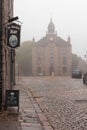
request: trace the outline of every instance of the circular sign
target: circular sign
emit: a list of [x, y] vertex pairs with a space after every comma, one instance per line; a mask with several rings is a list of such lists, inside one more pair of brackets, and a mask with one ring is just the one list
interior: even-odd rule
[[16, 35], [12, 34], [9, 38], [9, 45], [12, 47], [16, 47], [18, 42], [18, 39]]

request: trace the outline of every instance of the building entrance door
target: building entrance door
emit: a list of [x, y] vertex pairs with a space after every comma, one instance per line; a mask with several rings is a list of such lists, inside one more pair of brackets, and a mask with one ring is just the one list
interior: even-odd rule
[[54, 70], [53, 66], [50, 66], [50, 74], [51, 76], [53, 72], [54, 74]]

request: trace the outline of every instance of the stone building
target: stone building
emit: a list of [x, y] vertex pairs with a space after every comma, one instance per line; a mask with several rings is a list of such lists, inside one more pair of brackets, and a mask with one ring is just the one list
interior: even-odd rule
[[8, 20], [13, 17], [13, 6], [14, 0], [0, 0], [0, 109], [1, 111], [3, 104], [4, 106], [5, 100], [5, 91], [8, 89], [12, 89], [12, 86], [15, 81], [15, 75], [14, 77], [15, 73], [15, 50], [8, 47], [7, 44], [6, 28], [9, 23]]
[[60, 37], [56, 35], [58, 34], [56, 33], [54, 23], [53, 24], [52, 19], [50, 19], [50, 23], [48, 25], [48, 30], [46, 34], [46, 36], [45, 36], [38, 41], [36, 43], [34, 39], [33, 38], [32, 53], [32, 72], [33, 76], [42, 75], [46, 76], [47, 75], [51, 75], [53, 74], [57, 76], [58, 75], [65, 75], [69, 76], [71, 73], [71, 53], [72, 55], [71, 48], [70, 37], [68, 37], [67, 41], [66, 41]]

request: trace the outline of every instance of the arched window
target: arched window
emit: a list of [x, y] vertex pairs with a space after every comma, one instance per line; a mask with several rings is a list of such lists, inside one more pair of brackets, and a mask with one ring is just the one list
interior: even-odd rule
[[64, 56], [62, 60], [62, 64], [65, 65], [67, 64], [67, 58]]

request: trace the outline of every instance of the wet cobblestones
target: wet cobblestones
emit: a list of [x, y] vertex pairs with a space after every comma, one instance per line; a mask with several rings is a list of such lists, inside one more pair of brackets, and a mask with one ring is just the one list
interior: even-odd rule
[[87, 86], [85, 86], [82, 84], [82, 80], [80, 79], [62, 78], [64, 77], [58, 78], [59, 77], [53, 78], [47, 78], [49, 77], [43, 78], [31, 78], [33, 77], [26, 79], [29, 84], [29, 86], [28, 86], [32, 91], [38, 102], [39, 103], [42, 110], [45, 114], [49, 121], [52, 126], [53, 126], [54, 130], [87, 130]]
[[[44, 112], [49, 119], [49, 120], [54, 127], [55, 129], [60, 130], [82, 130], [82, 127], [84, 128], [83, 130], [86, 130], [87, 128], [87, 104], [83, 104], [83, 107], [81, 103], [79, 104], [78, 104], [73, 101], [69, 102], [71, 101], [56, 100], [52, 99], [47, 99], [46, 103], [45, 101], [44, 104], [42, 102], [41, 105], [42, 107]], [[45, 103], [45, 107], [44, 105]]]

